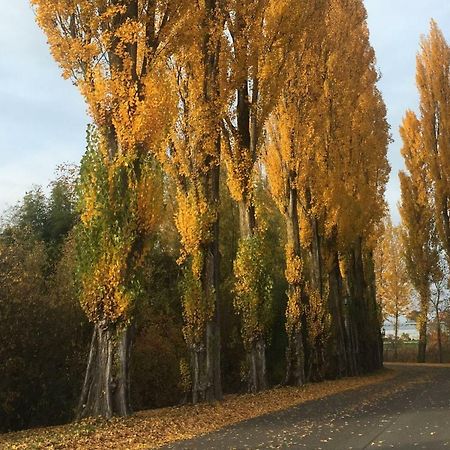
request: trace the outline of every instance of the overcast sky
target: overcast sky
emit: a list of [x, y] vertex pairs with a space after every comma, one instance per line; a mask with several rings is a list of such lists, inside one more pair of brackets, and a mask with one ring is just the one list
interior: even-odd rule
[[[44, 36], [35, 24], [32, 10], [26, 0], [0, 0], [0, 113], [0, 211], [16, 202], [34, 185], [46, 186], [53, 177], [55, 167], [62, 162], [79, 162], [85, 147], [85, 131], [88, 120], [85, 104], [75, 88], [70, 82], [61, 78], [59, 69], [50, 56]], [[399, 199], [398, 170], [402, 167], [398, 129], [405, 108], [417, 108], [417, 94], [415, 84], [415, 56], [418, 49], [420, 35], [428, 32], [430, 20], [433, 16], [450, 41], [450, 0], [364, 0], [368, 11], [371, 40], [377, 54], [377, 65], [382, 74], [380, 86], [387, 104], [394, 142], [389, 151], [392, 173], [386, 196], [396, 219], [396, 205]]]

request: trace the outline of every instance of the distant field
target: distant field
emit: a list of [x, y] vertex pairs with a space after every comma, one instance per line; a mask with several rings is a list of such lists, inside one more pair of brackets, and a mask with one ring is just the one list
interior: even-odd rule
[[[402, 362], [415, 362], [417, 358], [418, 346], [418, 340], [409, 340], [411, 341], [400, 340], [398, 343], [398, 356], [397, 361]], [[394, 361], [394, 346], [392, 340], [384, 340], [384, 361], [389, 362]], [[437, 346], [435, 343], [431, 343], [427, 348], [426, 361], [432, 363], [438, 363], [439, 360]], [[450, 346], [447, 342], [443, 347], [443, 362], [450, 362]]]

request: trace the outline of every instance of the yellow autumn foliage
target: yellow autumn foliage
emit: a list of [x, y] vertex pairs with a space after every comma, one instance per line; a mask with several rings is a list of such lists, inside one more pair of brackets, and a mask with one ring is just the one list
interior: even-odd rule
[[92, 272], [82, 280], [82, 290], [80, 302], [89, 319], [93, 322], [106, 324], [109, 323], [115, 323], [121, 320], [126, 320], [129, 316], [130, 309], [133, 305], [135, 295], [126, 288], [127, 274], [126, 258], [123, 256], [128, 254], [130, 249], [115, 245], [110, 247], [99, 260], [96, 265], [92, 268]]
[[286, 281], [291, 285], [298, 285], [302, 282], [303, 268], [303, 264], [302, 260], [299, 255], [295, 253], [292, 243], [288, 243], [285, 248], [286, 260], [286, 266], [285, 273]]

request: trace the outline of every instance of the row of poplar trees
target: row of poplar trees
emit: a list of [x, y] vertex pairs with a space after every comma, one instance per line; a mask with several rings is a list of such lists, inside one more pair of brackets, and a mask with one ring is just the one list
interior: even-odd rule
[[406, 112], [400, 131], [403, 142], [402, 154], [405, 161], [406, 170], [400, 172], [401, 192], [400, 210], [403, 227], [402, 237], [408, 277], [418, 296], [420, 313], [418, 318], [419, 336], [418, 362], [425, 362], [427, 339], [427, 327], [431, 298], [431, 285], [445, 276], [445, 269], [450, 262], [450, 48], [436, 22], [432, 21], [429, 35], [422, 38], [420, 51], [417, 56], [417, 66], [416, 79], [420, 101], [418, 114], [410, 110]]
[[175, 219], [181, 245], [179, 263], [185, 266], [183, 286], [184, 336], [191, 356], [189, 370], [193, 402], [212, 401], [222, 398], [221, 371], [219, 273], [220, 264], [219, 237], [220, 176], [225, 176], [232, 199], [238, 204], [240, 239], [235, 261], [234, 307], [241, 319], [241, 336], [246, 353], [245, 378], [252, 393], [267, 388], [266, 349], [270, 320], [272, 282], [264, 264], [264, 225], [260, 219], [254, 190], [259, 176], [265, 179], [286, 223], [286, 268], [287, 292], [286, 329], [288, 337], [286, 382], [299, 385], [311, 380], [358, 374], [379, 368], [383, 362], [379, 310], [376, 302], [373, 254], [379, 223], [385, 211], [384, 193], [389, 171], [386, 154], [389, 137], [385, 106], [376, 85], [378, 78], [362, 0], [32, 0], [38, 23], [46, 34], [54, 58], [83, 94], [94, 124], [88, 134], [88, 150], [83, 160], [79, 185], [81, 218], [78, 234], [78, 275], [81, 280], [80, 304], [95, 327], [80, 401], [79, 416], [129, 414], [129, 364], [134, 308], [141, 294], [139, 272], [144, 257], [157, 243], [160, 208], [167, 196], [161, 183], [160, 168], [176, 196]]

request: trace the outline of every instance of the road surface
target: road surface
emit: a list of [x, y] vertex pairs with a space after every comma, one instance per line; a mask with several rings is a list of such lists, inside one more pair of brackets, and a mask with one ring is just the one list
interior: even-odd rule
[[450, 367], [419, 366], [413, 365], [386, 365], [399, 373], [395, 378], [379, 384], [335, 395], [316, 401], [309, 402], [281, 412], [270, 414], [234, 425], [189, 441], [184, 441], [165, 447], [169, 449], [192, 449], [199, 450], [222, 449], [269, 449], [278, 448], [339, 450], [340, 449], [354, 449], [391, 448], [408, 450], [421, 449], [450, 449]]

